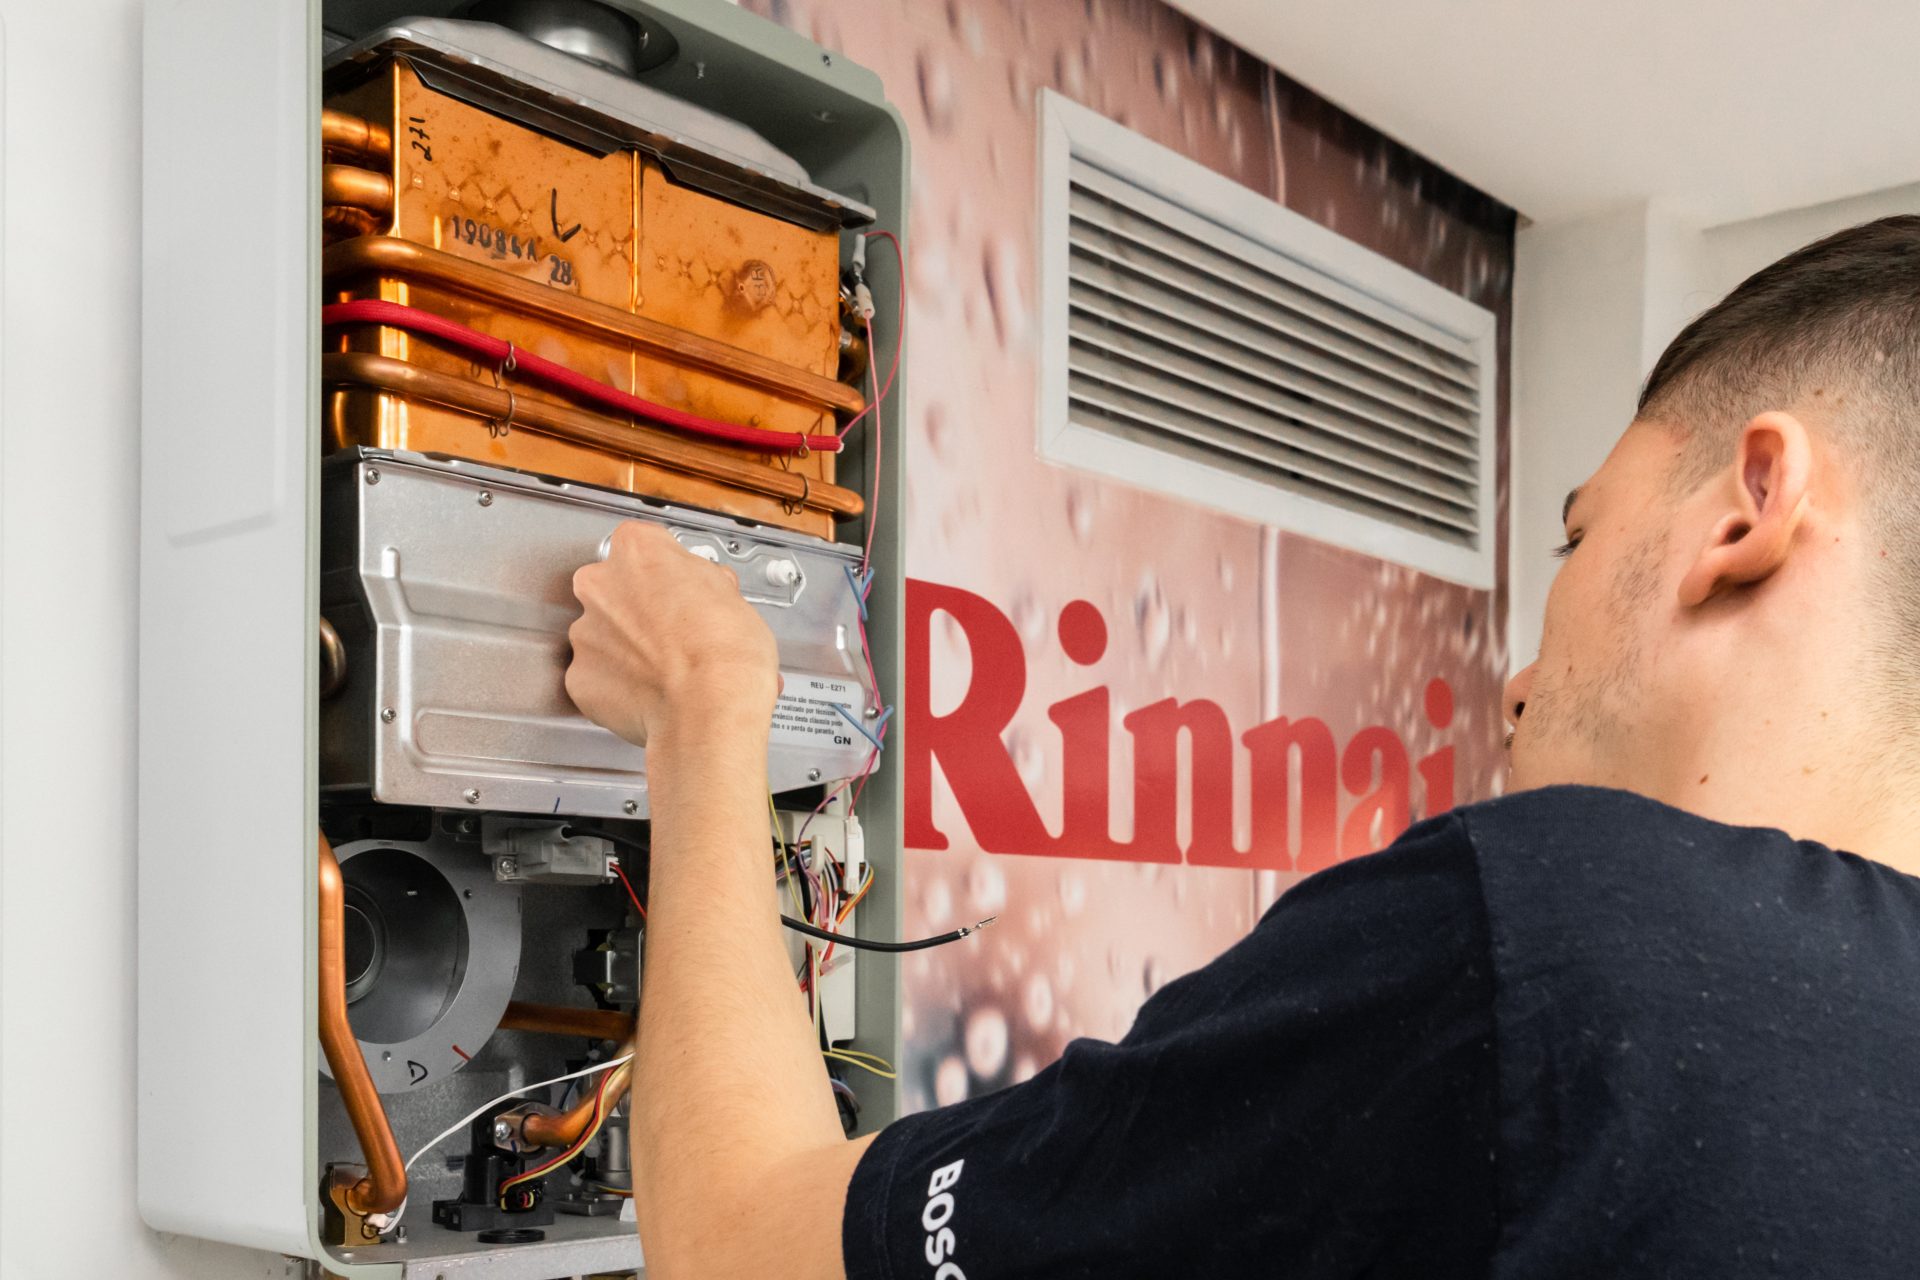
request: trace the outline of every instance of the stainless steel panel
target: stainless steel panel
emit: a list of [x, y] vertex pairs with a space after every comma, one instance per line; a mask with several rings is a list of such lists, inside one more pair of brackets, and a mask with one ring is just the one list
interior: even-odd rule
[[348, 647], [347, 678], [342, 693], [322, 704], [322, 781], [330, 789], [367, 789], [379, 802], [548, 814], [645, 817], [649, 811], [644, 752], [582, 718], [565, 695], [566, 631], [579, 611], [570, 586], [574, 571], [598, 558], [612, 529], [632, 518], [662, 524], [691, 550], [729, 566], [777, 638], [787, 690], [776, 713], [768, 776], [776, 792], [855, 775], [868, 759], [874, 697], [859, 648], [859, 603], [850, 579], [859, 552], [825, 541], [614, 493], [462, 461], [357, 449], [328, 462], [324, 487], [322, 608]]

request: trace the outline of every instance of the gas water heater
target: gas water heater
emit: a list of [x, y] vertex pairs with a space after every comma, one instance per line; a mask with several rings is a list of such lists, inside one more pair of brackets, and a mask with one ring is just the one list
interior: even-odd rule
[[[310, 1258], [342, 1276], [525, 1278], [637, 1273], [623, 1061], [639, 1002], [649, 819], [646, 753], [579, 717], [563, 691], [574, 574], [629, 519], [663, 526], [691, 552], [729, 567], [777, 637], [784, 682], [769, 756], [768, 886], [821, 935], [897, 936], [901, 805], [885, 742], [900, 669], [902, 449], [880, 435], [901, 402], [906, 132], [874, 75], [722, 0], [160, 0], [148, 6], [145, 63], [139, 922], [139, 1172], [142, 1213], [153, 1227]], [[890, 958], [794, 934], [795, 998], [810, 1008], [848, 1132], [877, 1128], [898, 1110], [892, 1082], [868, 1067], [898, 1058], [898, 992]]]

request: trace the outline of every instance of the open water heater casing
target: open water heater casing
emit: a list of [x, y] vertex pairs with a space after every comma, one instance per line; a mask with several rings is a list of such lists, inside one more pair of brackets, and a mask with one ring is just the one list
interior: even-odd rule
[[[501, 1243], [494, 1190], [567, 1115], [562, 1097], [499, 1115], [412, 1169], [404, 1234], [358, 1217], [341, 1189], [376, 1159], [360, 1132], [369, 1108], [384, 1114], [404, 1155], [483, 1099], [576, 1062], [519, 1008], [576, 1003], [579, 1035], [601, 1052], [637, 1002], [640, 940], [613, 873], [644, 866], [646, 753], [580, 718], [563, 691], [571, 576], [629, 519], [663, 526], [690, 551], [731, 567], [778, 639], [784, 683], [769, 762], [777, 846], [830, 845], [843, 870], [875, 872], [860, 931], [899, 935], [900, 773], [866, 735], [896, 699], [901, 667], [901, 518], [870, 500], [904, 494], [902, 448], [861, 428], [873, 353], [845, 310], [856, 277], [891, 316], [904, 284], [892, 264], [853, 278], [862, 227], [905, 234], [907, 133], [873, 74], [723, 0], [156, 0], [145, 28], [139, 822], [139, 1181], [141, 1213], [154, 1228], [315, 1259], [339, 1275], [523, 1278], [632, 1271], [642, 1260], [633, 1229], [604, 1198], [574, 1196], [533, 1244]], [[862, 953], [821, 995], [823, 1037], [895, 1058], [900, 1006], [892, 962]], [[892, 1083], [851, 1080], [865, 1129], [898, 1113]], [[872, 769], [857, 821], [831, 804], [831, 783]], [[617, 1185], [625, 1147], [611, 1131], [597, 1171]], [[881, 407], [898, 422], [904, 378]]]

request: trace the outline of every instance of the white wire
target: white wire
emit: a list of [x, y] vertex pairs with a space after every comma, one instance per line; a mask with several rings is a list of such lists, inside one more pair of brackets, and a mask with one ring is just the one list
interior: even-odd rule
[[[611, 1070], [632, 1060], [632, 1053], [557, 1077], [521, 1087], [489, 1100], [443, 1131], [424, 1145], [405, 1162], [404, 1171], [409, 1174], [417, 1161], [445, 1139], [460, 1131], [487, 1110], [501, 1102], [543, 1088]], [[366, 1222], [383, 1236], [397, 1225], [407, 1208], [409, 1195], [391, 1215], [369, 1215]]]

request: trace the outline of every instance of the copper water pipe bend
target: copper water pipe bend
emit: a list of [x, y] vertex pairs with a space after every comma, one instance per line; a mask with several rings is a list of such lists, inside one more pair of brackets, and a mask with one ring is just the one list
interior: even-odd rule
[[855, 388], [828, 377], [622, 309], [566, 293], [396, 237], [368, 237], [328, 245], [322, 252], [322, 278], [330, 288], [342, 287], [357, 277], [391, 277], [434, 284], [569, 330], [627, 342], [653, 356], [740, 382], [806, 404], [854, 414], [866, 408], [865, 397]]
[[[528, 1145], [539, 1147], [567, 1147], [577, 1140], [590, 1124], [595, 1107], [597, 1088], [583, 1087], [578, 1100], [570, 1109], [558, 1115], [530, 1114], [523, 1123], [522, 1134]], [[606, 1107], [610, 1110], [617, 1105], [626, 1092], [630, 1079], [631, 1063], [625, 1063], [610, 1070], [606, 1096]], [[615, 1056], [630, 1054], [634, 1050], [631, 1039], [622, 1042]]]
[[347, 673], [347, 659], [344, 644], [337, 630], [324, 615], [319, 618], [320, 654], [320, 678], [319, 695], [322, 700], [329, 699], [339, 693], [346, 683]]
[[323, 205], [356, 207], [380, 214], [392, 213], [394, 201], [393, 181], [385, 175], [355, 166], [338, 164], [323, 164], [321, 174], [321, 196]]
[[380, 161], [390, 160], [392, 151], [392, 139], [389, 131], [363, 118], [332, 110], [323, 110], [321, 114], [321, 140], [324, 148], [353, 154]]
[[426, 369], [409, 362], [363, 352], [335, 352], [322, 355], [322, 381], [329, 387], [364, 386], [439, 405], [491, 421], [511, 420], [515, 426], [649, 462], [655, 465], [829, 513], [840, 520], [856, 517], [865, 509], [862, 497], [851, 489], [727, 456], [671, 431], [529, 397], [516, 397], [503, 389]]
[[369, 1074], [347, 1015], [344, 928], [345, 922], [344, 883], [339, 862], [324, 832], [318, 837], [319, 865], [319, 1028], [322, 1047], [364, 1157], [369, 1173], [344, 1190], [345, 1209], [358, 1216], [392, 1212], [406, 1199], [408, 1178], [383, 1106]]
[[634, 1016], [611, 1010], [553, 1006], [515, 1001], [509, 1004], [499, 1023], [500, 1029], [564, 1035], [575, 1035], [593, 1039], [624, 1041], [633, 1034]]
[[323, 233], [336, 239], [370, 235], [381, 229], [383, 224], [380, 218], [366, 210], [346, 205], [332, 205], [323, 207], [322, 214]]

